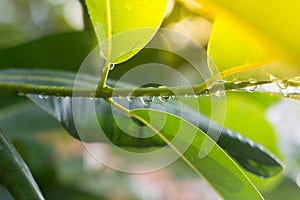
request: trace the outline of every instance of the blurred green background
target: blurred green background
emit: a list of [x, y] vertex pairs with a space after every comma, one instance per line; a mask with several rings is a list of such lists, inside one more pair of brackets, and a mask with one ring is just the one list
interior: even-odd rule
[[[97, 162], [84, 149], [83, 145], [64, 131], [60, 124], [54, 120], [24, 97], [0, 94], [0, 127], [13, 141], [16, 147], [30, 168], [46, 199], [98, 199], [119, 200], [134, 199], [161, 200], [176, 199], [192, 200], [201, 199], [205, 200], [220, 199], [210, 187], [190, 170], [184, 163], [178, 161], [167, 168], [153, 173], [138, 175], [128, 174], [115, 171]], [[79, 0], [0, 0], [0, 68], [43, 68], [76, 71], [86, 56], [96, 43], [87, 19], [84, 5]], [[297, 135], [298, 130], [296, 124], [300, 114], [300, 110], [294, 110], [288, 121], [280, 123], [282, 112], [295, 106], [300, 107], [298, 102], [287, 100], [268, 99], [266, 95], [260, 95], [243, 98], [236, 94], [229, 94], [232, 104], [238, 100], [241, 108], [245, 105], [266, 113], [266, 117], [271, 123], [278, 136], [278, 145], [286, 165], [286, 170], [283, 178], [263, 190], [266, 199], [276, 200], [287, 199], [300, 199], [300, 176], [299, 147]], [[212, 24], [199, 14], [199, 8], [190, 0], [170, 0], [167, 16], [162, 26], [187, 34], [204, 47], [207, 45]], [[248, 127], [245, 120], [234, 119], [236, 112], [229, 103], [227, 109], [228, 115], [233, 117], [227, 122], [228, 126], [234, 121], [242, 127]], [[0, 199], [12, 199], [7, 190], [0, 186]], [[262, 106], [253, 106], [258, 102], [268, 102], [261, 111]], [[257, 114], [253, 111], [252, 116]]]

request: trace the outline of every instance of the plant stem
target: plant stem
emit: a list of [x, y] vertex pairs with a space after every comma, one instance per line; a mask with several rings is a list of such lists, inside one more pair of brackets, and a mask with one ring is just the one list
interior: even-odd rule
[[97, 90], [99, 90], [106, 87], [106, 83], [107, 79], [110, 69], [111, 60], [112, 42], [112, 32], [111, 15], [110, 0], [106, 0], [106, 7], [107, 31], [107, 47], [106, 58], [106, 62], [103, 70], [103, 74], [101, 79], [97, 87]]
[[[96, 90], [96, 92], [94, 88], [87, 88], [65, 87], [50, 86], [29, 84], [19, 83], [7, 83], [9, 82], [1, 83], [0, 81], [0, 93], [10, 93], [22, 95], [29, 94], [38, 94], [48, 96], [58, 96], [67, 97], [65, 96], [74, 97], [86, 97], [103, 98], [120, 97], [124, 97], [131, 96], [136, 97], [148, 95], [149, 96], [162, 96], [160, 95], [168, 96], [177, 95], [175, 96], [196, 95], [202, 95], [213, 94], [218, 90], [222, 89], [225, 90], [231, 90], [243, 88], [249, 86], [249, 82], [243, 82], [236, 84], [231, 82], [225, 83], [227, 82], [214, 85], [208, 90], [211, 84], [210, 83], [208, 87], [206, 82], [202, 83], [198, 85], [190, 86], [173, 87], [145, 88], [112, 88], [108, 87], [100, 88]], [[258, 85], [270, 83], [270, 81], [260, 81], [255, 84], [250, 85]]]

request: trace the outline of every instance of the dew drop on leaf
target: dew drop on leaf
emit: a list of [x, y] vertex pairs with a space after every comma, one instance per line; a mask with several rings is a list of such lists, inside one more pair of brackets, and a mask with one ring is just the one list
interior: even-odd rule
[[234, 78], [233, 83], [237, 85], [241, 83], [241, 81], [237, 79], [235, 79]]
[[253, 79], [249, 79], [249, 83], [254, 84], [258, 82], [257, 80]]
[[284, 80], [285, 81], [280, 81], [276, 83], [279, 88], [282, 89], [287, 89], [289, 85], [289, 82]]
[[21, 92], [16, 93], [19, 95], [17, 96], [25, 96], [25, 93]]
[[115, 68], [115, 64], [113, 63], [111, 63], [109, 69], [112, 70]]
[[151, 2], [151, 0], [142, 0], [143, 7], [144, 6], [149, 6]]
[[256, 85], [254, 85], [246, 87], [246, 89], [248, 92], [252, 92], [251, 93], [256, 91], [257, 87]]
[[142, 0], [143, 6], [145, 6], [145, 7], [150, 5], [151, 1], [152, 0]]
[[270, 81], [273, 82], [278, 82], [280, 80], [271, 74], [269, 76]]
[[39, 94], [41, 95], [38, 95], [39, 99], [45, 99], [45, 100], [49, 98], [49, 96], [43, 95]]
[[159, 101], [163, 103], [168, 102], [171, 98], [171, 96], [163, 95], [162, 95], [158, 97]]
[[139, 98], [141, 99], [141, 100], [144, 105], [151, 105], [154, 99], [154, 97], [152, 96], [144, 96]]
[[136, 97], [132, 96], [128, 96], [127, 98], [128, 102], [132, 103], [133, 102], [135, 101]]
[[134, 6], [130, 3], [126, 3], [124, 7], [127, 12], [132, 12], [134, 10]]
[[300, 76], [298, 76], [292, 79], [292, 80], [296, 81], [300, 81]]
[[215, 95], [220, 98], [224, 97], [225, 95], [225, 91], [226, 90], [220, 89], [216, 91]]
[[290, 97], [290, 93], [286, 90], [284, 92], [283, 90], [283, 95], [285, 98], [289, 98]]

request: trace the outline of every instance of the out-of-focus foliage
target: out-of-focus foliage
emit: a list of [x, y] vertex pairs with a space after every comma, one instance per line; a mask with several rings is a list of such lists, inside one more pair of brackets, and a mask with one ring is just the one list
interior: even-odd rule
[[[8, 95], [1, 95], [0, 107], [0, 128], [5, 130], [28, 165], [37, 181], [46, 199], [113, 199], [140, 199], [147, 197], [154, 199], [193, 199], [201, 197], [205, 199], [217, 198], [219, 197], [200, 180], [195, 180], [189, 176], [196, 177], [180, 162], [175, 163], [169, 171], [165, 170], [148, 176], [133, 176], [113, 171], [95, 163], [92, 158], [83, 151], [79, 142], [74, 140], [62, 130], [61, 126], [32, 104], [20, 97]], [[81, 63], [92, 46], [91, 42], [93, 33], [90, 27], [86, 26], [86, 32], [67, 33], [83, 30], [83, 20], [81, 16], [81, 7], [78, 0], [0, 0], [0, 67], [29, 68], [46, 68], [70, 70], [77, 70]], [[229, 94], [227, 107], [228, 117], [225, 125], [261, 143], [274, 153], [279, 155], [276, 149], [276, 141], [273, 130], [263, 117], [264, 113], [277, 98], [263, 96], [252, 94], [248, 96]], [[231, 12], [245, 21], [249, 21], [252, 26], [271, 35], [271, 39], [282, 44], [284, 49], [291, 53], [294, 60], [298, 61], [297, 53], [298, 43], [290, 38], [298, 38], [297, 26], [289, 23], [290, 17], [295, 15], [298, 3], [293, 0], [289, 6], [285, 4], [282, 8], [289, 8], [294, 5], [291, 12], [281, 9], [276, 15], [272, 15], [279, 23], [265, 23], [269, 16], [260, 21], [264, 6], [257, 7], [253, 6], [257, 1], [247, 1], [249, 7], [245, 6], [244, 1], [216, 1], [210, 1], [225, 7], [226, 13]], [[181, 32], [188, 35], [206, 48], [210, 34], [212, 18], [208, 17], [206, 8], [198, 4], [201, 0], [169, 1], [169, 8], [162, 26]], [[230, 31], [234, 31], [228, 26], [221, 28], [221, 32], [216, 36], [217, 40], [213, 47], [216, 55], [232, 55], [223, 60], [215, 60], [217, 65], [223, 64], [223, 68], [248, 64], [246, 57], [252, 54], [260, 54], [253, 59], [247, 60], [250, 64], [265, 58], [256, 48], [250, 48], [250, 51], [239, 51], [239, 48], [253, 45], [255, 41], [235, 44], [237, 38]], [[264, 196], [268, 199], [296, 199], [299, 195], [299, 189], [293, 180], [286, 178], [282, 180], [269, 180], [274, 183], [268, 186]], [[12, 199], [4, 188], [0, 187], [0, 199]], [[269, 9], [273, 11], [279, 8], [278, 2], [271, 2]], [[249, 80], [248, 73], [237, 76]], [[234, 54], [229, 54], [225, 48], [232, 48]], [[258, 8], [258, 15], [249, 20], [249, 16], [255, 14]], [[121, 75], [113, 71], [111, 77], [117, 77]], [[23, 45], [15, 46], [29, 41], [34, 42]], [[232, 58], [243, 58], [241, 62]], [[131, 65], [133, 61], [129, 61], [125, 65]], [[55, 36], [42, 37], [54, 34], [59, 34]], [[257, 2], [263, 6], [266, 2]], [[238, 77], [227, 77], [232, 80]], [[226, 35], [232, 37], [229, 41]], [[233, 65], [226, 65], [230, 61]], [[105, 152], [105, 145], [101, 150]], [[37, 42], [32, 40], [40, 38]], [[249, 116], [252, 120], [247, 122]], [[205, 101], [202, 105], [208, 105]], [[295, 147], [294, 151], [300, 150]], [[289, 34], [285, 35], [286, 30]]]

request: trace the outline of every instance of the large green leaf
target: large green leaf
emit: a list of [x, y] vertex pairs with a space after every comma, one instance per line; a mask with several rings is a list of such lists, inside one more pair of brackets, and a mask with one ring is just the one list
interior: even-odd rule
[[282, 62], [283, 56], [279, 55], [273, 47], [262, 42], [254, 32], [250, 32], [247, 28], [244, 28], [245, 25], [241, 25], [235, 21], [225, 16], [221, 15], [214, 21], [213, 29], [209, 43], [208, 52], [210, 59], [210, 65], [216, 65], [222, 78], [227, 81], [236, 82], [251, 82], [251, 84], [261, 81], [268, 81], [273, 82], [291, 79], [300, 74], [300, 69], [290, 64]]
[[[223, 198], [232, 200], [237, 199], [241, 199], [246, 197], [250, 199], [263, 199], [263, 198], [252, 184], [239, 168], [227, 154], [211, 139], [204, 133], [188, 122], [174, 115], [165, 113], [160, 111], [145, 109], [137, 109], [130, 112], [130, 115], [140, 120], [148, 126], [167, 143], [171, 145], [174, 150], [181, 154], [181, 158], [199, 175], [202, 175], [215, 189]], [[203, 158], [198, 158], [201, 148], [210, 148], [208, 147], [203, 147], [205, 139], [210, 141], [208, 145], [213, 145], [213, 147], [209, 153]], [[176, 137], [179, 142], [175, 144], [171, 142], [174, 136], [174, 132], [176, 133]], [[188, 145], [188, 149], [182, 152], [180, 147]]]
[[299, 87], [300, 83], [297, 77], [300, 73], [300, 68], [287, 62], [282, 55], [278, 55], [273, 46], [268, 46], [259, 40], [255, 34], [249, 31], [241, 25], [225, 16], [222, 15], [217, 17], [214, 23], [213, 29], [209, 43], [208, 52], [210, 58], [209, 63], [210, 67], [214, 69], [218, 68], [218, 71], [215, 70], [212, 80], [215, 81], [220, 77], [225, 81], [228, 89], [234, 90], [238, 88], [243, 84], [243, 88], [240, 90], [246, 90], [250, 92], [260, 92], [267, 93], [278, 96], [290, 97], [299, 99], [299, 91], [297, 87]]
[[[230, 93], [227, 95], [226, 108], [226, 118], [224, 126], [236, 131], [240, 133], [244, 136], [262, 145], [276, 156], [281, 157], [277, 149], [278, 144], [276, 139], [276, 135], [274, 130], [269, 122], [265, 118], [265, 112], [268, 107], [266, 106], [258, 99], [259, 95], [257, 93], [256, 97], [252, 97], [252, 94], [243, 93]], [[260, 188], [265, 189], [270, 188], [277, 184], [281, 178], [281, 175], [265, 180], [258, 179], [257, 177], [253, 176], [247, 174], [254, 184]], [[260, 96], [264, 96], [261, 93]]]
[[[186, 107], [181, 111], [177, 108], [175, 102], [170, 102], [162, 104], [162, 105], [167, 111], [185, 119], [207, 133], [209, 128], [211, 134], [222, 130], [221, 138], [218, 138], [217, 143], [247, 170], [261, 177], [268, 177], [273, 176], [280, 172], [282, 168], [279, 161], [261, 146], [256, 144], [250, 140], [228, 129], [224, 128], [223, 129], [215, 124], [211, 125], [209, 120], [200, 114]], [[107, 137], [115, 144], [120, 146], [143, 147], [162, 146], [166, 144], [158, 137], [152, 137], [147, 139], [143, 138], [138, 138], [130, 136], [118, 127], [115, 120], [122, 121], [128, 125], [126, 129], [131, 130], [132, 135], [140, 134], [147, 135], [147, 132], [141, 132], [132, 121], [131, 119], [121, 114], [117, 114], [115, 110], [112, 116], [112, 110], [108, 104], [102, 100], [98, 100], [95, 102], [98, 118], [98, 119]], [[30, 95], [29, 98], [61, 123], [65, 127], [67, 131], [75, 137], [87, 141], [106, 141], [105, 138], [100, 138], [94, 134], [81, 135], [79, 136], [74, 123], [72, 108], [72, 98], [58, 99], [55, 97], [50, 97], [46, 100], [34, 95]], [[82, 123], [84, 124], [92, 130], [94, 128], [89, 126], [89, 115], [83, 117]], [[146, 107], [142, 105], [132, 105], [132, 108]], [[87, 102], [92, 100], [86, 99]], [[196, 121], [200, 118], [200, 122]], [[159, 104], [159, 102], [154, 103]]]
[[[22, 102], [14, 103], [6, 107], [0, 108], [0, 126], [3, 131], [6, 132], [9, 137], [14, 139], [17, 138], [27, 138], [31, 135], [39, 133], [44, 133], [48, 131], [55, 130], [61, 128], [60, 124], [36, 106], [26, 99], [21, 101]], [[32, 123], [37, 121], [40, 123]], [[16, 126], [16, 122], [18, 122], [18, 126]], [[0, 96], [3, 97], [3, 95]]]
[[210, 7], [219, 13], [224, 14], [232, 20], [240, 24], [239, 28], [245, 28], [255, 32], [257, 39], [269, 48], [277, 51], [284, 55], [294, 59], [299, 65], [300, 61], [300, 43], [299, 38], [300, 28], [300, 17], [298, 13], [298, 9], [300, 5], [300, 2], [296, 0], [292, 0], [284, 2], [280, 1], [264, 0], [266, 1], [252, 0], [239, 1], [235, 0], [197, 0], [197, 1]]
[[126, 61], [143, 48], [156, 32], [160, 25], [163, 19], [167, 4], [167, 0], [120, 0], [87, 0], [86, 2], [95, 32], [102, 51], [105, 56], [111, 54], [109, 62], [117, 64]]
[[44, 37], [34, 41], [14, 47], [9, 48], [0, 50], [0, 68], [16, 67], [37, 68], [45, 68], [71, 70], [77, 70], [81, 64], [85, 57], [89, 52], [91, 48], [90, 40], [89, 35], [85, 32], [70, 32], [72, 33], [67, 33], [55, 35]]
[[222, 16], [220, 16], [215, 19], [213, 24], [213, 28], [210, 39], [208, 49], [208, 53], [210, 57], [214, 62], [218, 68], [220, 72], [236, 67], [246, 66], [250, 64], [257, 63], [271, 58], [271, 55], [268, 55], [269, 52], [267, 52], [263, 45], [261, 45], [253, 35], [242, 28], [238, 27], [237, 24], [229, 20]]
[[[211, 128], [213, 129], [212, 134], [222, 129], [222, 134], [217, 142], [239, 163], [248, 170], [257, 175], [263, 177], [275, 176], [282, 168], [278, 160], [262, 147], [245, 138], [244, 138], [228, 129], [219, 127], [215, 124]], [[35, 88], [59, 88], [72, 90], [73, 82], [75, 78], [75, 74], [68, 72], [61, 72], [45, 70], [7, 70], [1, 72], [0, 80], [0, 84], [5, 83], [20, 83], [24, 86], [31, 85]], [[95, 102], [98, 113], [99, 120], [103, 125], [107, 132], [112, 134], [107, 137], [112, 140], [115, 144], [123, 146], [142, 147], [158, 146], [165, 145], [163, 141], [157, 137], [149, 139], [142, 139], [129, 136], [120, 129], [116, 124], [112, 115], [112, 111], [109, 105], [100, 99]], [[30, 99], [62, 124], [70, 134], [78, 138], [78, 135], [73, 121], [72, 100], [70, 97], [63, 98], [51, 96], [39, 95], [31, 95]], [[167, 112], [172, 113], [187, 120], [207, 133], [209, 129], [210, 120], [186, 106], [182, 111], [178, 107], [177, 102], [173, 100], [169, 102], [163, 103], [157, 100], [156, 103], [161, 105], [165, 108]], [[81, 87], [88, 87], [92, 85], [97, 81], [96, 77], [89, 75], [83, 75], [77, 79]], [[104, 138], [98, 138], [93, 134], [81, 139], [88, 141], [93, 141], [97, 140], [104, 141]], [[118, 113], [116, 116], [127, 122], [130, 128], [132, 124], [131, 119]], [[131, 104], [131, 109], [145, 107], [141, 102], [136, 102]], [[89, 115], [84, 118], [84, 123], [89, 124]], [[92, 100], [85, 98], [88, 102]], [[198, 123], [196, 119], [200, 119]], [[7, 123], [4, 119], [3, 123]], [[133, 128], [132, 130], [139, 131]]]
[[[265, 149], [242, 137], [228, 129], [223, 129], [216, 125], [212, 126], [215, 132], [222, 129], [222, 134], [217, 142], [239, 162], [251, 172], [263, 177], [268, 177], [277, 174], [282, 168], [277, 160], [268, 152]], [[76, 75], [72, 73], [43, 70], [7, 70], [2, 72], [0, 78], [0, 83], [13, 83], [17, 82], [23, 84], [23, 86], [32, 85], [36, 88], [60, 88], [64, 89], [68, 88], [72, 90], [73, 81]], [[158, 146], [165, 145], [159, 138], [155, 137], [150, 140], [142, 139], [138, 139], [134, 137], [130, 137], [117, 127], [114, 120], [110, 106], [102, 100], [95, 101], [100, 120], [106, 128], [108, 130], [113, 131], [114, 134], [108, 136], [116, 144], [126, 146], [141, 147]], [[57, 120], [74, 136], [78, 137], [76, 129], [74, 125], [71, 104], [72, 106], [72, 99], [70, 98], [51, 97], [43, 95], [31, 96], [30, 97], [33, 101]], [[167, 111], [185, 119], [191, 122], [205, 132], [207, 133], [210, 121], [200, 114], [187, 107], [181, 111], [177, 106], [176, 101], [172, 101], [165, 103], [157, 102], [167, 109]], [[82, 76], [77, 80], [81, 85], [87, 87], [93, 85], [97, 79], [96, 77], [89, 75]], [[122, 118], [130, 125], [131, 119], [119, 114], [117, 117]], [[140, 103], [132, 106], [131, 108], [146, 107]], [[86, 138], [87, 141], [99, 140], [99, 138], [91, 137]], [[243, 151], [236, 148], [236, 144], [240, 144]], [[87, 115], [85, 123], [89, 124], [88, 116]], [[199, 117], [201, 119], [199, 124], [197, 121]], [[86, 101], [91, 101], [88, 97]]]
[[16, 150], [13, 145], [7, 137], [0, 131], [0, 153], [1, 157], [0, 168], [0, 182], [5, 185], [15, 198], [20, 199], [44, 199], [44, 198], [32, 176], [27, 166]]
[[266, 199], [277, 200], [287, 199], [290, 200], [298, 200], [300, 195], [300, 192], [299, 187], [295, 181], [291, 179], [286, 177], [282, 182], [280, 185], [279, 185], [273, 190], [265, 194], [264, 195]]

